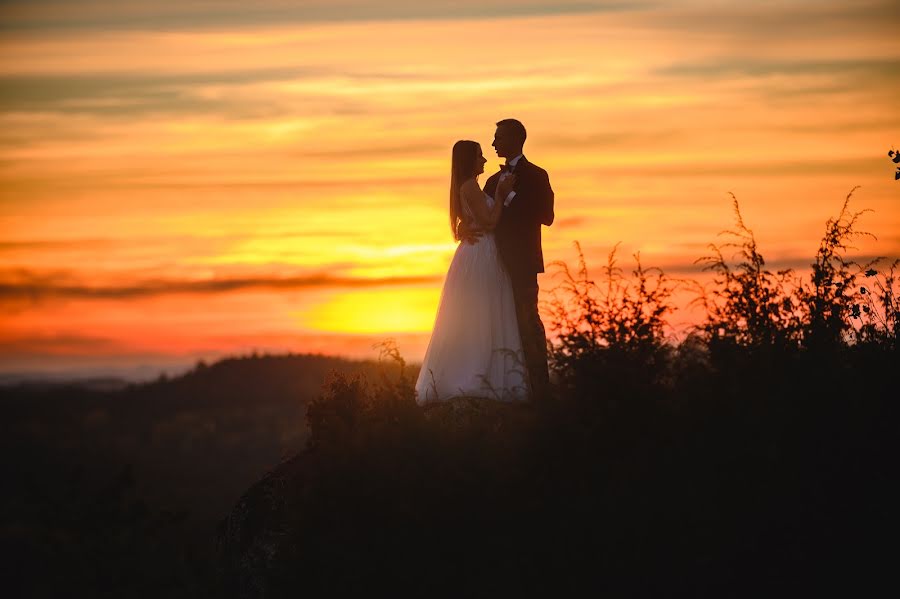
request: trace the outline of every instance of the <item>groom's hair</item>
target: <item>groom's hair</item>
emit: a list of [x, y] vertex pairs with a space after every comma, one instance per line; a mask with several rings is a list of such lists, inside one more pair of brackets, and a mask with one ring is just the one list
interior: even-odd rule
[[504, 127], [515, 133], [521, 140], [524, 143], [527, 137], [527, 133], [524, 125], [519, 121], [515, 119], [504, 119], [496, 123], [496, 127]]

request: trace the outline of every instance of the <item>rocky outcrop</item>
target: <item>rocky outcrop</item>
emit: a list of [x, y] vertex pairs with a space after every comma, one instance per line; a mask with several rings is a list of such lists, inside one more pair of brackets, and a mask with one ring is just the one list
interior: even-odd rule
[[[413, 410], [412, 420], [379, 416], [360, 416], [349, 428], [327, 427], [330, 436], [316, 437], [321, 443], [278, 465], [244, 493], [226, 519], [220, 523], [217, 541], [218, 566], [223, 586], [232, 598], [250, 599], [286, 596], [298, 586], [308, 591], [328, 579], [320, 567], [333, 568], [342, 589], [355, 588], [346, 579], [348, 572], [364, 585], [367, 566], [385, 577], [384, 556], [367, 557], [363, 552], [372, 537], [418, 538], [422, 530], [431, 527], [439, 537], [447, 522], [430, 522], [454, 493], [468, 495], [465, 489], [485, 489], [472, 478], [487, 477], [502, 453], [499, 447], [532, 419], [533, 407], [466, 398]], [[457, 517], [470, 509], [463, 499]], [[470, 450], [482, 446], [483, 458]], [[326, 418], [343, 419], [329, 412]], [[414, 540], [399, 550], [412, 548]], [[480, 463], [466, 467], [467, 460]]]
[[239, 500], [229, 515], [219, 526], [217, 549], [221, 579], [225, 589], [231, 596], [243, 599], [272, 597], [270, 574], [280, 562], [282, 551], [291, 533], [290, 502], [287, 487], [302, 484], [304, 467], [308, 462], [308, 455], [300, 454], [276, 467], [250, 488]]

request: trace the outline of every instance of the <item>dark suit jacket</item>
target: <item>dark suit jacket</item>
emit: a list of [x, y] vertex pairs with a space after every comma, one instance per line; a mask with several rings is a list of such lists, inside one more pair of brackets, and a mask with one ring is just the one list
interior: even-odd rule
[[[554, 193], [550, 185], [548, 174], [545, 170], [527, 161], [524, 155], [518, 161], [514, 170], [517, 180], [513, 190], [517, 193], [509, 206], [504, 207], [499, 221], [495, 229], [495, 238], [501, 258], [512, 280], [513, 285], [534, 282], [536, 273], [544, 272], [544, 267], [541, 243], [541, 225], [551, 225], [554, 219]], [[485, 184], [484, 191], [493, 198], [502, 171], [491, 176]]]

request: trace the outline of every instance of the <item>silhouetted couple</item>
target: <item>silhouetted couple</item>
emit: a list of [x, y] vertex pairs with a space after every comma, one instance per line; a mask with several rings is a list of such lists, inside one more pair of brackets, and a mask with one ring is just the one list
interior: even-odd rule
[[554, 194], [546, 171], [528, 161], [522, 153], [527, 131], [522, 123], [511, 118], [497, 122], [493, 145], [498, 156], [506, 159], [506, 164], [488, 179], [483, 190], [477, 182], [486, 162], [479, 143], [465, 140], [456, 142], [452, 154], [449, 214], [454, 237], [459, 243], [446, 276], [432, 334], [416, 386], [417, 401], [420, 405], [460, 397], [479, 397], [511, 401], [546, 398], [550, 392], [545, 331], [539, 316], [537, 274], [544, 271], [540, 225], [551, 225], [554, 218]]

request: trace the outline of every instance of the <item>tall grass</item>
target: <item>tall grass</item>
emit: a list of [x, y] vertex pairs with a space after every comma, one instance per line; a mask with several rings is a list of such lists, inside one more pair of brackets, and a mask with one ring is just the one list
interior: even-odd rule
[[551, 292], [551, 300], [545, 305], [548, 316], [547, 326], [553, 339], [549, 354], [552, 369], [559, 384], [564, 388], [588, 391], [598, 383], [608, 386], [612, 380], [624, 385], [638, 383], [657, 384], [664, 378], [672, 347], [666, 342], [667, 316], [675, 310], [670, 298], [678, 285], [657, 268], [643, 268], [639, 253], [634, 254], [635, 266], [630, 279], [624, 275], [616, 256], [618, 244], [610, 252], [598, 282], [591, 278], [580, 245], [576, 242], [578, 265], [574, 271], [562, 262], [551, 263], [561, 281]]
[[[618, 244], [612, 248], [598, 282], [591, 278], [578, 243], [578, 265], [574, 270], [564, 263], [552, 263], [561, 282], [553, 289], [547, 307], [551, 364], [562, 389], [605, 392], [636, 377], [641, 383], [663, 385], [683, 378], [689, 369], [702, 369], [735, 375], [762, 366], [789, 365], [792, 357], [811, 354], [822, 360], [834, 359], [844, 351], [864, 344], [894, 352], [900, 327], [898, 322], [896, 273], [900, 258], [881, 271], [877, 268], [886, 260], [880, 257], [861, 263], [851, 257], [856, 238], [876, 236], [858, 229], [860, 218], [870, 210], [851, 211], [850, 204], [855, 188], [848, 193], [837, 216], [828, 219], [807, 280], [792, 269], [770, 270], [751, 228], [745, 223], [737, 197], [732, 194], [734, 226], [719, 233], [722, 242], [708, 244], [709, 253], [694, 261], [714, 275], [710, 282], [672, 280], [659, 268], [644, 268], [637, 253], [631, 278], [625, 277], [615, 258]], [[702, 307], [702, 317], [684, 340], [676, 342], [667, 319], [675, 312], [670, 298], [677, 289], [691, 289], [695, 296], [689, 305]]]
[[[720, 232], [719, 236], [727, 236], [730, 240], [720, 245], [710, 244], [711, 254], [698, 258], [696, 262], [702, 264], [704, 270], [713, 272], [715, 277], [710, 287], [696, 286], [700, 291], [695, 301], [705, 308], [706, 318], [699, 328], [712, 353], [736, 350], [749, 353], [770, 350], [785, 351], [799, 347], [802, 336], [805, 305], [795, 296], [800, 283], [791, 268], [774, 272], [765, 267], [766, 262], [758, 247], [753, 231], [744, 222], [738, 201], [732, 193], [735, 228]], [[723, 252], [733, 248], [738, 261], [733, 265]]]

